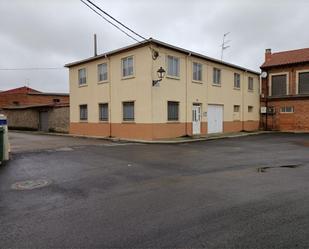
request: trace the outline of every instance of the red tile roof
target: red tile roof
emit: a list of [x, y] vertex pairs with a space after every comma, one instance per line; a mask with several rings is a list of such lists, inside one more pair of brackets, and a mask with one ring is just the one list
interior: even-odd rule
[[1, 94], [9, 94], [24, 93], [42, 93], [34, 89], [24, 86], [25, 87], [21, 87], [8, 90], [4, 91], [1, 91]]
[[293, 50], [281, 52], [274, 53], [270, 55], [268, 60], [264, 62], [264, 64], [260, 67], [263, 68], [276, 66], [292, 64], [298, 63], [309, 62], [309, 48], [302, 48], [304, 49]]

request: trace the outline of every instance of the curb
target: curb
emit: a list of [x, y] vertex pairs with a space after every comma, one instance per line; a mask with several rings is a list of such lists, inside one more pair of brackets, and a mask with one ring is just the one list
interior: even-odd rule
[[114, 142], [131, 143], [154, 144], [175, 144], [188, 143], [205, 141], [222, 139], [231, 138], [243, 137], [263, 134], [276, 133], [278, 132], [273, 131], [260, 131], [254, 132], [227, 134], [226, 135], [222, 134], [217, 136], [215, 136], [196, 138], [183, 139], [175, 140], [148, 140], [130, 139], [114, 138], [108, 137], [92, 136], [80, 135], [61, 133], [53, 133], [34, 131], [9, 130], [18, 133], [22, 133], [38, 135], [60, 136], [67, 137], [72, 137], [88, 139], [93, 139], [104, 140]]

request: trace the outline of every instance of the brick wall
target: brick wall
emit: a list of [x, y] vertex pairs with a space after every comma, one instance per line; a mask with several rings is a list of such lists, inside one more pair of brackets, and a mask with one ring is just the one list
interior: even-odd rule
[[1, 94], [0, 95], [0, 108], [17, 105], [13, 102], [18, 102], [20, 106], [26, 105], [47, 104], [52, 104], [54, 99], [59, 99], [60, 103], [69, 103], [69, 96], [48, 95], [41, 95], [22, 93], [12, 93], [14, 94], [8, 93], [3, 93]]
[[[272, 68], [262, 69], [269, 74], [276, 73], [284, 73], [288, 72], [289, 88], [289, 96], [284, 96], [276, 98], [268, 98], [268, 83], [269, 77], [262, 79], [262, 93], [264, 94], [264, 98], [261, 98], [261, 106], [266, 106], [266, 102], [268, 102], [268, 107], [274, 107], [276, 112], [275, 115], [268, 115], [267, 120], [267, 128], [271, 130], [290, 131], [309, 131], [309, 97], [302, 96], [296, 94], [297, 78], [297, 71], [305, 70], [309, 70], [309, 63], [301, 64], [289, 66], [279, 66]], [[294, 113], [280, 113], [280, 108], [285, 107], [294, 107]], [[262, 128], [266, 128], [266, 116], [261, 114], [261, 122]]]

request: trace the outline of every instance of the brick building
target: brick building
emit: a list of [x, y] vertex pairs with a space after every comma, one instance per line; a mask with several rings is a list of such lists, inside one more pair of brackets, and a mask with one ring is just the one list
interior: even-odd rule
[[28, 87], [21, 87], [18, 88], [0, 92], [0, 113], [5, 114], [8, 118], [8, 124], [10, 129], [35, 130], [63, 132], [68, 132], [69, 124], [69, 94], [61, 93], [44, 93]]
[[0, 92], [0, 108], [18, 106], [40, 105], [44, 104], [63, 103], [69, 103], [69, 94], [59, 93], [47, 93], [41, 92], [31, 88], [25, 86], [18, 88]]
[[267, 49], [265, 53], [265, 61], [261, 67], [262, 71], [262, 84], [261, 107], [266, 107], [267, 112], [261, 115], [261, 123], [264, 129], [286, 131], [309, 131], [309, 48], [295, 50], [282, 52], [272, 53], [270, 49]]

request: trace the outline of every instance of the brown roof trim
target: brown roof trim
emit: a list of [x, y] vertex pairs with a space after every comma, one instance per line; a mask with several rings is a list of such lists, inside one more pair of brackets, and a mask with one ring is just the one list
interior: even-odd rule
[[291, 100], [308, 99], [309, 101], [309, 94], [304, 94], [302, 95], [292, 95], [282, 96], [274, 97], [268, 96], [267, 99], [268, 101], [272, 101], [287, 100]]
[[188, 50], [157, 40], [150, 38], [150, 39], [128, 46], [115, 50], [102, 54], [97, 56], [82, 60], [71, 63], [66, 64], [65, 67], [70, 67], [79, 65], [88, 62], [97, 60], [106, 57], [120, 53], [124, 52], [141, 47], [146, 46], [150, 44], [154, 44], [183, 53], [203, 59], [220, 64], [226, 66], [241, 70], [247, 72], [258, 75], [260, 75], [260, 73], [256, 71], [249, 69], [233, 64], [226, 62], [210, 57], [201, 54]]
[[52, 96], [69, 96], [69, 94], [67, 93], [35, 93], [31, 92], [26, 94], [31, 95], [37, 95]]
[[20, 110], [29, 109], [46, 108], [55, 108], [64, 107], [68, 107], [70, 106], [69, 103], [61, 103], [57, 104], [43, 104], [31, 105], [15, 106], [9, 106], [3, 107], [0, 109], [7, 110]]

